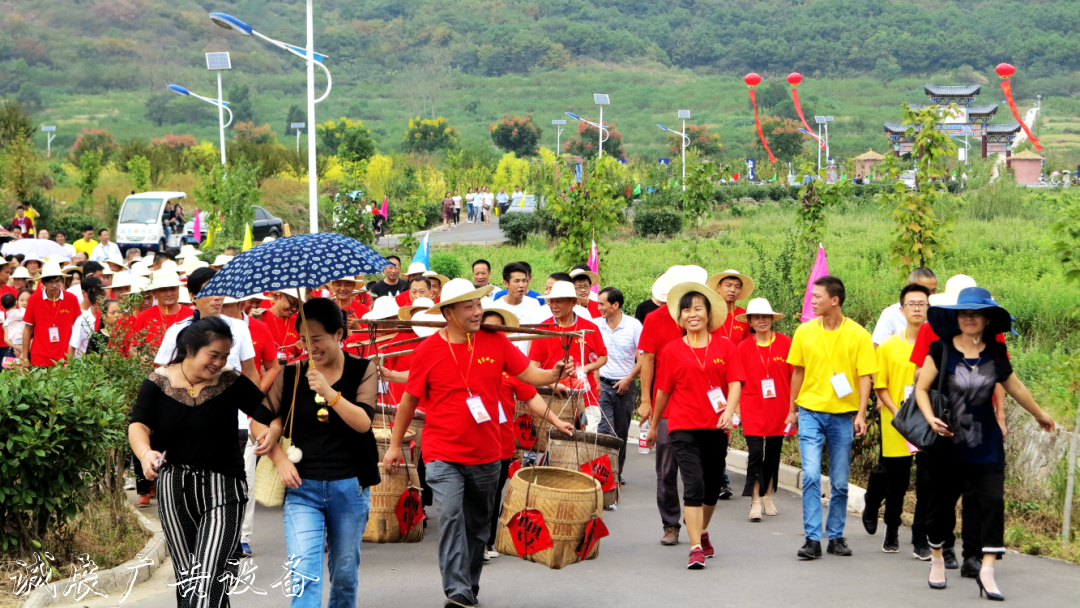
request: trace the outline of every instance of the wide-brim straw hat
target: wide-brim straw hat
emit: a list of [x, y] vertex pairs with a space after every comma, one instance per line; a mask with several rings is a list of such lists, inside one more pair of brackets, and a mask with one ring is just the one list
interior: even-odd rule
[[442, 286], [441, 293], [441, 301], [430, 308], [426, 313], [430, 315], [438, 315], [438, 320], [442, 320], [441, 313], [442, 308], [451, 305], [462, 302], [483, 298], [489, 294], [494, 290], [494, 286], [490, 285], [475, 289], [470, 281], [463, 279], [453, 279]]
[[185, 257], [183, 264], [179, 268], [179, 272], [189, 274], [197, 269], [209, 267], [208, 263], [200, 260], [194, 256]]
[[175, 257], [178, 259], [183, 259], [191, 257], [197, 258], [202, 255], [202, 252], [198, 250], [192, 245], [184, 245], [181, 249], [180, 253]]
[[192, 301], [189, 290], [184, 286], [181, 286], [179, 289], [178, 303], [183, 304], [192, 304]]
[[976, 281], [968, 275], [958, 274], [950, 278], [946, 283], [946, 287], [944, 293], [931, 294], [929, 298], [930, 307], [956, 304], [960, 293], [964, 290], [968, 288], [977, 286]]
[[988, 290], [978, 287], [968, 287], [959, 293], [955, 304], [932, 306], [928, 309], [927, 320], [935, 334], [940, 338], [950, 338], [961, 333], [958, 322], [958, 312], [964, 310], [977, 310], [986, 316], [988, 321], [983, 335], [995, 335], [1009, 332], [1012, 328], [1011, 315], [993, 299], [991, 294]]
[[434, 301], [429, 298], [422, 298], [417, 299], [410, 305], [399, 308], [397, 313], [398, 319], [407, 321], [412, 319], [418, 312], [426, 310], [430, 308], [434, 305]]
[[114, 289], [126, 287], [132, 287], [132, 276], [127, 273], [121, 273], [116, 275], [112, 283], [109, 288]]
[[178, 273], [164, 270], [160, 270], [154, 273], [149, 286], [144, 289], [147, 291], [155, 291], [159, 289], [184, 287], [179, 278]]
[[230, 256], [222, 254], [218, 254], [211, 265], [212, 266], [223, 266], [227, 264], [233, 260], [235, 256]]
[[164, 271], [178, 273], [179, 271], [179, 267], [174, 260], [165, 260], [161, 265], [161, 266], [157, 272]]
[[28, 270], [24, 266], [20, 266], [14, 270], [11, 276], [12, 279], [28, 279], [28, 280], [32, 278]]
[[685, 282], [705, 283], [708, 277], [707, 271], [703, 268], [693, 265], [681, 266], [678, 265], [670, 267], [667, 272], [658, 279], [653, 289], [654, 297], [665, 303], [668, 301], [668, 294], [672, 286]]
[[440, 287], [444, 286], [451, 280], [447, 276], [437, 273], [433, 271], [428, 271], [423, 273], [422, 277], [434, 278], [439, 280]]
[[376, 320], [393, 318], [398, 316], [399, 307], [393, 296], [383, 296], [376, 299], [371, 310], [362, 316], [362, 320]]
[[667, 292], [670, 286], [668, 281], [668, 277], [671, 272], [681, 266], [672, 266], [655, 280], [651, 290], [652, 297], [661, 302], [665, 302], [667, 297]]
[[143, 262], [138, 262], [132, 264], [129, 272], [134, 276], [143, 277], [148, 277], [152, 274], [149, 266]]
[[771, 315], [775, 321], [785, 317], [785, 315], [773, 311], [770, 304], [766, 298], [755, 298], [748, 303], [746, 312], [735, 316], [735, 320], [740, 322], [747, 323], [750, 315]]
[[404, 274], [407, 276], [418, 275], [422, 275], [429, 270], [427, 268], [423, 263], [418, 262], [414, 262], [409, 265], [407, 270]]
[[119, 266], [123, 268], [127, 268], [128, 267], [123, 258], [116, 255], [114, 255], [109, 257], [109, 258], [105, 260], [106, 264], [114, 264]]
[[680, 322], [681, 312], [679, 305], [681, 298], [688, 293], [698, 293], [704, 296], [710, 303], [710, 312], [707, 330], [710, 334], [720, 328], [727, 317], [727, 305], [715, 290], [702, 283], [692, 282], [684, 282], [674, 285], [669, 291], [667, 305], [669, 313], [678, 325], [682, 327]]
[[734, 277], [739, 279], [742, 283], [742, 289], [738, 299], [741, 300], [749, 297], [753, 292], [755, 285], [753, 280], [748, 276], [740, 273], [732, 268], [719, 273], [715, 274], [710, 277], [705, 284], [715, 291], [723, 279]]
[[137, 276], [133, 276], [130, 294], [140, 294], [149, 289], [151, 283], [150, 280], [145, 277]]
[[586, 276], [590, 279], [591, 285], [598, 285], [600, 281], [600, 276], [596, 273], [589, 270], [579, 269], [572, 271], [569, 273], [572, 279], [576, 279], [577, 277], [582, 275]]
[[516, 327], [520, 326], [520, 321], [515, 313], [507, 309], [499, 303], [484, 299], [482, 303], [485, 315], [489, 313], [495, 313], [500, 315], [502, 319], [502, 325]]
[[80, 273], [81, 276], [83, 273], [82, 267], [75, 265], [69, 265], [62, 268], [61, 272], [66, 275], [76, 272]]
[[[38, 278], [42, 280], [55, 277], [63, 277], [64, 275], [61, 269], [59, 262], [53, 261], [47, 261], [43, 266]], [[15, 277], [19, 279], [24, 277]], [[22, 270], [26, 270], [23, 266]]]
[[575, 299], [575, 302], [578, 298], [576, 290], [571, 282], [563, 281], [556, 281], [552, 286], [551, 290], [544, 296], [545, 300], [565, 298]]

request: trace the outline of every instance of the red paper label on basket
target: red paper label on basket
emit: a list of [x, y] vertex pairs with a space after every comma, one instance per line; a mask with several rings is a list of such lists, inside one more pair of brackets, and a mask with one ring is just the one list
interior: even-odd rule
[[586, 525], [584, 535], [575, 552], [581, 560], [587, 559], [601, 538], [608, 536], [609, 532], [606, 526], [600, 518], [594, 516]]
[[515, 419], [514, 423], [514, 427], [518, 440], [524, 450], [532, 450], [536, 437], [536, 431], [530, 414], [522, 414]]
[[507, 479], [512, 479], [517, 472], [522, 468], [522, 464], [521, 460], [513, 460], [509, 466]]
[[507, 524], [507, 530], [510, 535], [519, 558], [551, 548], [553, 544], [542, 513], [534, 509], [525, 509], [511, 517]]
[[421, 493], [419, 489], [414, 488], [410, 488], [401, 494], [395, 511], [399, 526], [402, 536], [408, 534], [414, 527], [422, 522], [425, 518], [421, 500]]
[[560, 383], [568, 388], [581, 390], [587, 388], [587, 384], [586, 381], [579, 378], [572, 376], [560, 380]]
[[581, 465], [580, 470], [585, 473], [590, 475], [599, 481], [603, 492], [607, 492], [615, 489], [615, 482], [610, 457], [606, 454], [588, 463]]

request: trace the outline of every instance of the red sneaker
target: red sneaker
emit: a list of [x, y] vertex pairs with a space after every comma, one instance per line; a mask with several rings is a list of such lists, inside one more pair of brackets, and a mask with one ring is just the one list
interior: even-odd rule
[[703, 551], [700, 547], [695, 547], [691, 549], [689, 556], [688, 569], [705, 569], [705, 555]]
[[140, 508], [148, 507], [150, 503], [150, 495], [140, 495], [138, 499], [137, 506]]
[[156, 498], [156, 480], [153, 482], [151, 482], [151, 485], [149, 497], [152, 498]]
[[715, 553], [714, 549], [710, 542], [708, 532], [703, 532], [701, 535], [701, 546], [703, 553], [706, 558], [713, 558]]

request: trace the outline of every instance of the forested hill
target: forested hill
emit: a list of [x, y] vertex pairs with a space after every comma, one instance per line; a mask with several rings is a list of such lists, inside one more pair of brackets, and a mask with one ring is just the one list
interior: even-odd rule
[[[331, 56], [337, 81], [350, 85], [423, 65], [487, 76], [561, 69], [579, 62], [604, 62], [625, 65], [688, 68], [708, 73], [741, 74], [749, 70], [783, 75], [794, 69], [820, 78], [871, 74], [884, 80], [969, 65], [982, 70], [1002, 60], [1022, 66], [1028, 76], [1047, 79], [1080, 68], [1080, 12], [1075, 1], [941, 0], [917, 2], [894, 0], [668, 0], [316, 0], [317, 50]], [[215, 27], [206, 16], [211, 10], [230, 13], [248, 22], [258, 31], [294, 44], [304, 44], [304, 0], [0, 0], [0, 96], [16, 92], [26, 83], [61, 93], [80, 94], [158, 86], [177, 74], [203, 65], [204, 51], [231, 50], [234, 67], [265, 83], [295, 68], [296, 59], [242, 35]]]

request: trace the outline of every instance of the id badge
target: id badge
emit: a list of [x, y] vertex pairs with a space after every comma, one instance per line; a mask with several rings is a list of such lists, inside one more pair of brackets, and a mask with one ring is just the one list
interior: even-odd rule
[[909, 398], [913, 391], [914, 387], [913, 385], [907, 385], [904, 387], [903, 400], [905, 403]]
[[466, 402], [472, 415], [477, 423], [489, 422], [491, 419], [479, 395], [475, 395], [466, 399]]
[[50, 327], [48, 331], [49, 339], [51, 343], [56, 343], [60, 342], [60, 338], [59, 329], [56, 327]]
[[841, 373], [838, 373], [831, 377], [830, 381], [834, 389], [836, 396], [841, 399], [853, 393], [851, 386], [845, 374]]
[[775, 380], [770, 378], [765, 378], [761, 380], [761, 392], [764, 399], [776, 398]]
[[499, 413], [499, 425], [509, 423], [505, 413], [505, 409], [500, 402]]
[[719, 413], [725, 409], [727, 402], [721, 388], [717, 387], [709, 390], [707, 393], [708, 398], [713, 408], [715, 413]]
[[287, 356], [285, 352], [286, 351], [280, 350], [277, 353], [277, 357], [279, 361], [283, 362], [287, 361]]

